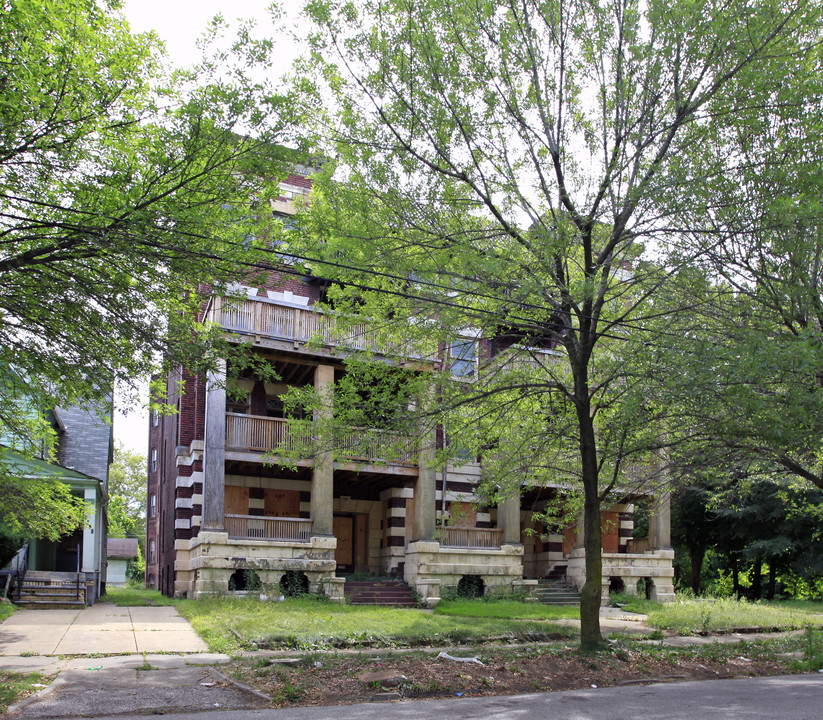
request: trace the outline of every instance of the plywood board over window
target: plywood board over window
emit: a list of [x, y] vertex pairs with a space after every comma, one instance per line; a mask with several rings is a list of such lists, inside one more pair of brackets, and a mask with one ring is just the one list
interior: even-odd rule
[[615, 512], [601, 512], [601, 544], [603, 553], [615, 553], [619, 552], [619, 513]]
[[477, 513], [475, 507], [469, 502], [451, 502], [449, 510], [451, 520], [450, 525], [463, 528], [472, 528], [476, 527], [477, 517]]
[[229, 486], [228, 484], [224, 489], [224, 505], [226, 514], [243, 515], [249, 515], [249, 487]]
[[368, 516], [364, 514], [357, 514], [355, 517], [355, 539], [356, 571], [366, 571], [368, 564], [367, 524]]
[[335, 553], [335, 559], [339, 569], [343, 569], [348, 570], [353, 568], [353, 518], [349, 516], [334, 516], [333, 521], [333, 531], [337, 541], [337, 545]]
[[264, 515], [272, 517], [282, 517], [295, 518], [300, 517], [300, 492], [296, 490], [284, 490], [267, 488], [264, 492]]

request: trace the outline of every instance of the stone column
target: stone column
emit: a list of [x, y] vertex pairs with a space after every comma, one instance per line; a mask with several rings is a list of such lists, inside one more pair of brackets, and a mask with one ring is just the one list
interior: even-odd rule
[[219, 361], [218, 368], [208, 373], [206, 386], [205, 429], [203, 465], [204, 472], [203, 489], [203, 516], [202, 527], [204, 531], [224, 532], [225, 453], [226, 419], [226, 367], [224, 361]]
[[578, 517], [578, 521], [575, 527], [576, 534], [574, 548], [577, 549], [583, 549], [585, 546], [585, 513], [581, 511]]
[[96, 489], [87, 487], [84, 491], [84, 499], [87, 505], [87, 509], [91, 523], [85, 526], [83, 532], [82, 546], [81, 569], [82, 572], [94, 572], [98, 569], [97, 564], [95, 537], [95, 533], [101, 532], [98, 520], [98, 511], [96, 499], [97, 495]]
[[523, 541], [521, 539], [520, 516], [520, 504], [519, 487], [518, 494], [507, 499], [498, 504], [497, 515], [497, 521], [498, 527], [503, 529], [503, 543], [508, 544], [519, 544]]
[[434, 541], [436, 511], [436, 472], [435, 468], [436, 450], [436, 431], [425, 427], [426, 420], [422, 418], [420, 428], [420, 447], [418, 453], [418, 475], [414, 488], [414, 493], [412, 541]]
[[671, 548], [671, 500], [669, 491], [660, 491], [658, 495], [654, 498], [651, 509], [651, 515], [649, 521], [649, 541], [650, 549], [658, 550]]
[[[332, 452], [321, 448], [321, 452], [316, 453], [314, 460], [311, 491], [311, 507], [312, 535], [333, 535], [333, 457]], [[333, 415], [333, 395], [334, 367], [330, 365], [320, 365], [316, 367], [314, 380], [315, 388], [323, 400], [323, 407], [315, 415], [315, 420], [331, 419]], [[327, 437], [322, 440], [328, 441]]]

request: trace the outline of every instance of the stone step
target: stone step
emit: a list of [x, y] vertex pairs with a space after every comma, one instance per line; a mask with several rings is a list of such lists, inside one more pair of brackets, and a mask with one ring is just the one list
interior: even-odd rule
[[344, 589], [344, 593], [351, 605], [375, 605], [405, 607], [416, 607], [417, 601], [412, 589], [402, 580], [382, 580], [366, 581], [362, 580], [356, 581], [347, 580]]
[[564, 579], [550, 578], [545, 578], [540, 580], [534, 594], [538, 601], [544, 604], [553, 605], [563, 605], [578, 604], [580, 601], [580, 594], [575, 588], [566, 583]]
[[85, 602], [81, 600], [66, 600], [58, 601], [36, 600], [28, 600], [22, 599], [14, 603], [19, 607], [25, 609], [81, 609], [85, 607]]

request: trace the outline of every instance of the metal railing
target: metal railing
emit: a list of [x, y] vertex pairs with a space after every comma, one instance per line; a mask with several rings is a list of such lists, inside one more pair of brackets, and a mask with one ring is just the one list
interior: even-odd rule
[[503, 537], [503, 529], [493, 528], [459, 527], [442, 527], [443, 538], [441, 545], [445, 547], [466, 548], [497, 549], [501, 548]]
[[224, 526], [230, 538], [235, 539], [256, 539], [298, 542], [308, 542], [311, 536], [312, 524], [310, 519], [226, 514], [224, 518]]

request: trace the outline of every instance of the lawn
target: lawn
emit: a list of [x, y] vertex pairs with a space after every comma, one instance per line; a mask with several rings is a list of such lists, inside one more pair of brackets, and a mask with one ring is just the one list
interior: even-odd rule
[[163, 595], [157, 590], [142, 588], [124, 587], [126, 588], [112, 587], [108, 587], [105, 595], [100, 599], [103, 601], [113, 602], [118, 606], [160, 606], [175, 605], [178, 601]]
[[9, 602], [0, 603], [0, 623], [6, 619], [14, 613], [17, 607]]
[[259, 648], [296, 648], [310, 650], [336, 647], [406, 647], [499, 641], [549, 640], [575, 636], [577, 630], [552, 622], [560, 617], [569, 617], [569, 610], [512, 602], [462, 601], [458, 603], [445, 603], [440, 612], [372, 606], [339, 605], [312, 599], [288, 599], [284, 602], [262, 602], [256, 599], [220, 598], [178, 601], [177, 610], [187, 618], [213, 651], [230, 652]]
[[497, 600], [477, 600], [459, 599], [439, 603], [435, 608], [434, 613], [440, 615], [482, 618], [534, 619], [551, 620], [563, 618], [579, 619], [579, 605], [568, 605], [554, 606], [537, 603], [525, 603], [514, 600], [503, 599]]
[[823, 626], [823, 603], [810, 601], [748, 602], [725, 598], [721, 599], [692, 599], [659, 604], [640, 599], [629, 601], [626, 606], [627, 610], [648, 614], [648, 625], [663, 630], [671, 630], [681, 635], [714, 632], [727, 632], [740, 629], [789, 630], [810, 626]]

